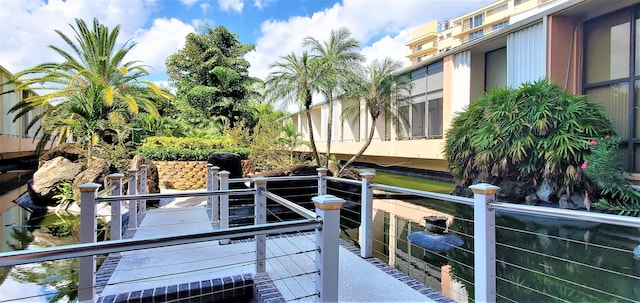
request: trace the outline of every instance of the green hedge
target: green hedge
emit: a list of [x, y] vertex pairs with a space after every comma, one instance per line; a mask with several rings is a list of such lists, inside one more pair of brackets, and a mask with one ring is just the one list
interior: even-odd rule
[[208, 160], [209, 156], [214, 153], [225, 152], [230, 152], [239, 154], [242, 159], [247, 159], [249, 152], [249, 148], [224, 148], [216, 149], [212, 148], [196, 149], [176, 148], [154, 147], [148, 147], [142, 146], [137, 149], [139, 154], [150, 160], [161, 161], [204, 161]]
[[206, 139], [198, 138], [170, 137], [163, 137], [153, 136], [145, 139], [144, 143], [137, 149], [138, 153], [151, 160], [162, 161], [206, 161], [211, 154], [221, 152], [230, 152], [239, 154], [244, 159], [248, 158], [249, 149], [236, 147], [234, 141], [227, 138]]

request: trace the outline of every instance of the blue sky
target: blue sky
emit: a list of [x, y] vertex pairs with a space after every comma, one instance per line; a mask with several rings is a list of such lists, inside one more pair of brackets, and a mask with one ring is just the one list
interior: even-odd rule
[[167, 80], [164, 63], [168, 56], [184, 46], [184, 36], [203, 26], [225, 26], [232, 32], [237, 33], [241, 42], [254, 44], [257, 48], [245, 57], [251, 64], [250, 72], [253, 77], [265, 78], [269, 72], [269, 65], [288, 53], [302, 51], [301, 40], [309, 35], [324, 41], [332, 28], [347, 27], [362, 44], [361, 52], [370, 60], [387, 57], [406, 62], [407, 47], [403, 45], [410, 39], [410, 29], [434, 19], [442, 21], [461, 15], [493, 1], [487, 0], [346, 0], [336, 1], [314, 0], [73, 0], [0, 0], [0, 59], [0, 64], [13, 73], [43, 62], [57, 62], [61, 60], [47, 45], [63, 45], [62, 40], [54, 33], [55, 28], [69, 35], [73, 35], [68, 25], [73, 22], [74, 18], [81, 18], [88, 21], [95, 17], [110, 27], [121, 25], [120, 43], [132, 38], [138, 45], [130, 52], [129, 60], [139, 60], [151, 67], [149, 79], [165, 85]]

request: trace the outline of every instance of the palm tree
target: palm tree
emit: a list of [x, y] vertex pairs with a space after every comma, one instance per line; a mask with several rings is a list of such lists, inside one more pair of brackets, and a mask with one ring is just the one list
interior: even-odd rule
[[321, 165], [319, 156], [314, 139], [311, 115], [312, 95], [317, 89], [315, 86], [315, 77], [313, 59], [309, 56], [306, 51], [299, 57], [293, 53], [281, 58], [284, 60], [273, 64], [269, 67], [277, 69], [270, 73], [265, 83], [266, 90], [265, 95], [270, 102], [274, 102], [278, 100], [283, 100], [289, 104], [296, 103], [306, 112], [311, 148], [317, 164], [319, 167]]
[[39, 120], [41, 124], [36, 133], [42, 134], [38, 146], [39, 153], [51, 139], [56, 139], [59, 144], [72, 136], [79, 138], [81, 143], [86, 144], [90, 156], [92, 147], [99, 141], [99, 134], [106, 129], [114, 129], [118, 132], [126, 129], [127, 122], [135, 115], [142, 111], [160, 117], [153, 101], [153, 97], [172, 98], [169, 94], [160, 90], [155, 84], [139, 79], [148, 74], [144, 66], [135, 61], [124, 62], [124, 58], [135, 45], [130, 40], [117, 49], [116, 43], [119, 32], [119, 25], [111, 30], [94, 18], [91, 30], [82, 19], [75, 19], [76, 26], [70, 25], [75, 34], [75, 42], [60, 31], [56, 32], [73, 52], [68, 52], [56, 46], [48, 46], [65, 59], [62, 63], [44, 63], [17, 73], [12, 80], [17, 83], [16, 91], [25, 90], [43, 90], [47, 93], [26, 98], [10, 109], [8, 113], [15, 113], [14, 121], [36, 109], [45, 109], [37, 114], [27, 127], [33, 128]]
[[309, 47], [318, 65], [316, 72], [316, 76], [319, 88], [327, 99], [328, 105], [328, 128], [326, 148], [325, 167], [328, 166], [332, 136], [333, 112], [333, 105], [334, 95], [338, 96], [344, 94], [344, 88], [353, 73], [361, 69], [361, 63], [366, 59], [358, 51], [360, 44], [357, 40], [351, 37], [351, 32], [346, 28], [342, 27], [337, 30], [332, 30], [328, 40], [323, 43], [311, 37], [306, 37], [303, 41], [303, 46]]
[[[359, 151], [350, 158], [340, 169], [336, 175], [340, 176], [341, 172], [363, 154], [369, 146], [372, 141], [375, 129], [376, 123], [378, 119], [388, 117], [396, 123], [402, 123], [406, 125], [409, 119], [402, 112], [397, 110], [398, 95], [408, 95], [411, 89], [411, 81], [410, 74], [397, 74], [394, 72], [403, 67], [401, 63], [394, 61], [387, 57], [383, 61], [375, 60], [368, 66], [367, 72], [356, 81], [355, 86], [345, 97], [357, 99], [364, 99], [370, 118], [371, 124], [366, 143], [362, 147]], [[353, 105], [345, 108], [342, 114], [343, 119], [359, 116], [360, 106], [359, 102], [355, 102]]]
[[309, 145], [308, 142], [304, 141], [301, 136], [296, 130], [294, 125], [291, 121], [287, 121], [281, 128], [282, 134], [279, 138], [276, 139], [275, 143], [284, 146], [287, 150], [289, 154], [289, 165], [294, 165], [294, 153], [296, 148], [301, 145]]

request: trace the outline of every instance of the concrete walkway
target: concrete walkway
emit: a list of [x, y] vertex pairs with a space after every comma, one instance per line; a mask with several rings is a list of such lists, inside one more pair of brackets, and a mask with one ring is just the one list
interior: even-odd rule
[[[116, 268], [100, 296], [102, 297], [167, 286], [246, 274], [255, 275], [255, 243], [251, 241], [238, 241], [225, 245], [219, 245], [217, 241], [211, 241], [186, 245], [174, 246], [123, 253]], [[310, 233], [267, 239], [267, 272], [286, 301], [312, 302], [316, 297], [308, 297], [314, 293], [315, 265], [315, 236]], [[339, 280], [339, 298], [341, 302], [436, 302], [408, 285], [341, 246], [339, 252], [340, 263]], [[204, 207], [205, 201], [195, 201], [191, 198], [179, 198], [164, 207], [149, 210], [133, 238], [212, 231], [212, 227]], [[174, 207], [182, 203], [191, 205], [187, 207]], [[189, 204], [182, 201], [189, 199]]]

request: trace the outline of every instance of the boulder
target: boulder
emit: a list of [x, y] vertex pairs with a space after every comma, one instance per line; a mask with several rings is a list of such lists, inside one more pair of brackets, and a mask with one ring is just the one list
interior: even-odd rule
[[510, 180], [504, 180], [496, 185], [501, 188], [496, 195], [498, 200], [507, 202], [516, 203], [521, 203], [526, 200], [527, 195], [533, 190], [532, 186], [527, 183], [523, 182], [516, 181]]
[[566, 194], [562, 194], [560, 198], [558, 204], [559, 207], [563, 209], [576, 209], [578, 208]]
[[143, 156], [137, 155], [132, 159], [130, 167], [140, 169], [140, 165], [145, 164], [147, 165], [147, 193], [151, 194], [156, 193], [160, 193], [158, 168], [156, 166], [152, 161], [147, 159]]
[[224, 170], [230, 172], [229, 178], [243, 178], [243, 172], [241, 160], [241, 155], [234, 153], [213, 153], [209, 158], [207, 162], [215, 166], [220, 167], [220, 171]]
[[525, 203], [526, 205], [530, 205], [534, 206], [538, 204], [538, 199], [536, 194], [534, 193], [529, 193], [525, 198]]
[[31, 188], [33, 196], [32, 197], [33, 202], [37, 204], [54, 204], [53, 196], [56, 194], [56, 187], [60, 182], [67, 181], [73, 181], [76, 176], [82, 171], [83, 163], [73, 162], [66, 158], [60, 156], [44, 162], [37, 171], [33, 174], [33, 182]]
[[87, 183], [92, 183], [105, 184], [106, 176], [116, 171], [106, 160], [102, 159], [94, 159], [85, 170], [81, 172], [74, 178], [73, 183], [73, 194], [75, 201], [80, 201], [80, 192], [77, 186]]
[[539, 200], [549, 203], [553, 203], [552, 199], [554, 196], [558, 187], [553, 181], [549, 179], [545, 179], [538, 187], [536, 191], [536, 194]]
[[46, 162], [52, 160], [57, 157], [63, 157], [67, 159], [72, 162], [84, 162], [84, 159], [86, 159], [86, 151], [79, 146], [75, 143], [63, 143], [53, 148], [42, 155], [39, 159], [39, 166], [41, 166]]

